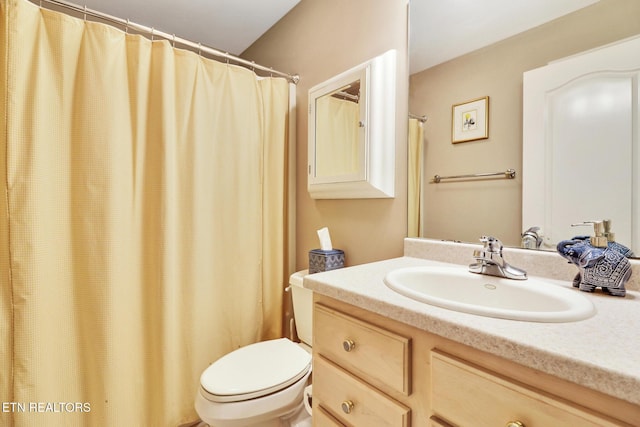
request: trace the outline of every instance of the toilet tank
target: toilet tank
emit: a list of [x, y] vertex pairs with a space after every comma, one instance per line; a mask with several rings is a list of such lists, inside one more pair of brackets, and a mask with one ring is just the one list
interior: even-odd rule
[[290, 280], [294, 317], [298, 336], [302, 342], [310, 346], [312, 345], [312, 322], [313, 300], [313, 292], [303, 287], [303, 277], [308, 274], [308, 270], [302, 270], [291, 275]]

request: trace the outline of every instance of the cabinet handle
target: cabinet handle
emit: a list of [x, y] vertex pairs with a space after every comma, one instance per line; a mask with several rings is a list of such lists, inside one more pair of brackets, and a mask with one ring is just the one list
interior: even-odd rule
[[506, 427], [525, 427], [525, 425], [521, 422], [517, 420], [513, 421], [509, 421], [506, 425]]
[[347, 401], [343, 401], [341, 405], [342, 411], [346, 414], [350, 414], [354, 408], [355, 405], [354, 404], [351, 400], [345, 400]]
[[347, 339], [343, 341], [343, 349], [347, 352], [348, 352], [352, 351], [355, 347], [355, 345], [356, 345], [354, 341]]

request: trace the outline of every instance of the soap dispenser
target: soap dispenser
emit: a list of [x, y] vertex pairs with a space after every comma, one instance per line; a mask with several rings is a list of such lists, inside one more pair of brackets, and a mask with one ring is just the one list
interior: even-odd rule
[[590, 243], [593, 247], [602, 248], [608, 248], [608, 239], [604, 236], [605, 228], [604, 221], [585, 221], [581, 223], [571, 224], [572, 227], [579, 226], [588, 225], [593, 224], [594, 232], [593, 236], [577, 236], [573, 239], [585, 239], [588, 237]]
[[606, 238], [606, 247], [616, 251], [628, 258], [633, 257], [634, 255], [633, 251], [629, 248], [615, 241], [615, 234], [611, 230], [612, 221], [608, 219], [600, 221], [587, 221], [580, 223], [572, 224], [572, 226], [594, 225], [594, 236], [574, 236], [573, 239], [577, 239], [588, 240], [593, 247], [603, 247]]
[[633, 251], [629, 248], [615, 241], [615, 233], [611, 231], [612, 227], [612, 221], [609, 219], [603, 221], [604, 231], [603, 235], [607, 238], [608, 243], [608, 247], [617, 251], [621, 253], [628, 258], [634, 257]]
[[608, 242], [615, 242], [615, 233], [611, 231], [611, 220], [609, 219], [605, 219], [607, 220], [603, 220], [604, 231], [603, 235], [607, 238]]
[[589, 221], [573, 225], [582, 225], [593, 224], [594, 230], [594, 236], [577, 236], [572, 239], [559, 242], [556, 248], [559, 254], [577, 266], [579, 270], [573, 281], [573, 286], [578, 288], [582, 291], [593, 292], [596, 287], [601, 287], [604, 292], [616, 296], [626, 296], [625, 285], [631, 275], [631, 265], [627, 257], [617, 250], [610, 247], [605, 232], [603, 221]]

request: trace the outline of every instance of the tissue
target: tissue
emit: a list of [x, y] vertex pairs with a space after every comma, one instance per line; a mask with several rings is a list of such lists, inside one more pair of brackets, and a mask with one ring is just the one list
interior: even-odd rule
[[312, 249], [309, 253], [309, 274], [332, 270], [344, 267], [344, 251], [337, 249], [333, 249], [328, 228], [325, 227], [317, 231], [320, 243], [320, 249]]
[[317, 231], [320, 243], [320, 249], [327, 251], [329, 251], [333, 249], [332, 245], [329, 231], [327, 227], [323, 227]]

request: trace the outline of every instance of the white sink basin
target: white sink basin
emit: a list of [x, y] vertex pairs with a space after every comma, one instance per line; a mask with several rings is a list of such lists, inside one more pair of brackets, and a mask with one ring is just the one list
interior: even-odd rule
[[424, 266], [397, 269], [387, 274], [383, 281], [389, 288], [407, 297], [429, 304], [457, 311], [484, 316], [515, 320], [542, 322], [568, 322], [586, 319], [595, 314], [595, 306], [576, 289], [567, 288], [534, 278], [523, 280], [514, 280], [472, 273], [461, 267], [432, 267]]

